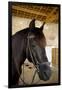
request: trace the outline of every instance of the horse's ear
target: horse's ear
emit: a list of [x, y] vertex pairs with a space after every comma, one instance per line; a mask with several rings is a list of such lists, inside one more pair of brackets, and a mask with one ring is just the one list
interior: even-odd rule
[[43, 30], [45, 23], [45, 21], [40, 28], [40, 31], [44, 31]]
[[35, 26], [35, 19], [32, 19], [32, 20], [29, 25], [30, 30], [34, 30]]

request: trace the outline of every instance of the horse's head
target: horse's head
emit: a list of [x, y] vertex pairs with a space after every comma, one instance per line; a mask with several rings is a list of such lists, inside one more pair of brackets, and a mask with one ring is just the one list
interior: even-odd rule
[[35, 27], [35, 19], [34, 19], [30, 22], [29, 27], [29, 31], [27, 39], [28, 41], [27, 48], [28, 46], [28, 52], [30, 53], [28, 53], [30, 57], [31, 60], [37, 69], [38, 73], [38, 74], [40, 78], [41, 79], [46, 81], [47, 79], [48, 81], [51, 75], [51, 70], [50, 65], [48, 61], [48, 59], [46, 55], [45, 47], [46, 45], [46, 41], [45, 37], [43, 33], [43, 28], [45, 23], [43, 23], [43, 25], [39, 28]]

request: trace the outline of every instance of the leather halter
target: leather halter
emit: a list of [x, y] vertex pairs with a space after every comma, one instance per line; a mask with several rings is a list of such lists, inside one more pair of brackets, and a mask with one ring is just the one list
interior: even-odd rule
[[[31, 47], [30, 46], [30, 39], [33, 39], [34, 38], [33, 34], [31, 37], [30, 34], [31, 33], [28, 33], [27, 40], [27, 45], [26, 52], [26, 56], [28, 59], [28, 54], [30, 52], [31, 59], [34, 65], [37, 69], [38, 71], [38, 67], [36, 67], [40, 64], [39, 63], [35, 55], [34, 55], [35, 59], [35, 62], [32, 55], [32, 54], [35, 54], [33, 52]], [[50, 63], [48, 62], [42, 62], [42, 64], [45, 64], [50, 65]], [[35, 64], [36, 61], [36, 66]], [[29, 52], [28, 51], [29, 49]]]
[[[36, 65], [35, 64], [32, 54], [32, 51], [30, 47], [30, 39], [34, 38], [33, 34], [31, 37], [29, 32], [27, 38], [27, 42], [26, 55], [27, 59], [28, 57], [28, 49], [30, 52], [31, 59], [33, 63], [37, 70], [35, 70], [32, 80], [31, 85], [33, 82], [37, 71], [38, 72], [39, 71]], [[37, 60], [36, 59], [36, 61], [37, 61]], [[38, 62], [37, 63], [38, 65]]]
[[[41, 78], [41, 72], [40, 74], [41, 70], [39, 68], [40, 66], [41, 68], [43, 64], [47, 64], [49, 67], [50, 63], [49, 62], [45, 62], [39, 63], [35, 55], [34, 54], [35, 60], [35, 62], [33, 56], [31, 55], [35, 53], [32, 52], [32, 48], [30, 46], [30, 39], [33, 39], [34, 38], [33, 34], [31, 37], [29, 32], [27, 38], [27, 39], [27, 43], [26, 54], [27, 59], [28, 57], [28, 50], [29, 50], [32, 62], [34, 65], [36, 69], [36, 70], [33, 77], [32, 82], [33, 82], [37, 71], [38, 75], [39, 73], [40, 80]], [[35, 63], [36, 61], [36, 65]]]

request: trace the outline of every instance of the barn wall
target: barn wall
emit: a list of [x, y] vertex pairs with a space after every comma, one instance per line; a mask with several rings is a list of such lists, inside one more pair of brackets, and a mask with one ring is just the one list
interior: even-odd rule
[[[12, 16], [12, 34], [13, 34], [18, 31], [23, 29], [29, 27], [29, 24], [31, 20], [32, 19], [22, 18], [14, 16]], [[36, 26], [40, 27], [42, 24], [42, 22], [38, 21], [34, 22], [36, 23]]]

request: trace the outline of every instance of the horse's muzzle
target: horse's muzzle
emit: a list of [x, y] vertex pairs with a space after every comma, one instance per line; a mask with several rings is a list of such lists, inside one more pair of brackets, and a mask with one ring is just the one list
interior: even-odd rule
[[39, 71], [38, 69], [38, 74], [40, 79], [46, 81], [50, 79], [51, 75], [51, 68], [48, 64], [44, 63], [45, 64], [39, 64], [38, 67]]

